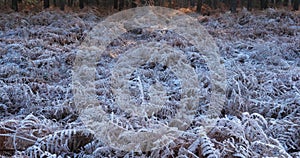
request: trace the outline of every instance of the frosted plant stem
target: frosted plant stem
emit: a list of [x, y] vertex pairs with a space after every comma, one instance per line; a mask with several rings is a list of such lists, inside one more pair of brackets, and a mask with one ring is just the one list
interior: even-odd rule
[[138, 75], [137, 79], [139, 83], [138, 86], [139, 86], [139, 90], [141, 93], [142, 104], [143, 106], [144, 100], [144, 92], [142, 83], [139, 75]]
[[[14, 143], [16, 138], [17, 138], [27, 141], [34, 143], [37, 141], [33, 140], [32, 140], [25, 137], [19, 136], [15, 134], [11, 135], [13, 134], [0, 134], [0, 136], [7, 137], [13, 137], [13, 141]], [[13, 144], [16, 145], [16, 143]]]

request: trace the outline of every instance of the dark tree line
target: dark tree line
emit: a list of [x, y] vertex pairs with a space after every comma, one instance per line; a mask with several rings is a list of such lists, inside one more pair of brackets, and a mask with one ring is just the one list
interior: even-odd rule
[[[254, 6], [259, 6], [260, 9], [266, 9], [269, 7], [273, 7], [288, 6], [288, 4], [289, 0], [247, 0], [197, 0], [197, 12], [201, 13], [201, 9], [204, 3], [208, 5], [213, 9], [217, 9], [218, 7], [218, 3], [222, 2], [223, 3], [227, 6], [228, 6], [229, 10], [234, 13], [238, 11], [237, 10], [238, 6], [245, 7], [248, 9], [246, 10], [252, 10], [253, 8], [257, 8]], [[299, 10], [299, 6], [300, 0], [291, 0], [292, 4], [293, 10]]]
[[[64, 10], [66, 4], [70, 7], [78, 7], [82, 9], [86, 6], [97, 6], [101, 5], [105, 8], [113, 8], [118, 10], [122, 10], [126, 8], [131, 8], [144, 5], [148, 5], [165, 6], [165, 4], [169, 4], [167, 6], [171, 8], [186, 7], [190, 7], [197, 6], [197, 12], [201, 12], [201, 9], [204, 3], [209, 6], [213, 9], [217, 9], [219, 7], [219, 3], [225, 4], [233, 13], [237, 11], [238, 6], [242, 6], [247, 8], [248, 10], [252, 10], [253, 8], [257, 8], [257, 6], [260, 6], [260, 9], [265, 9], [269, 7], [288, 6], [289, 0], [39, 0], [43, 2], [43, 6], [45, 9], [50, 7], [52, 5], [58, 7], [62, 10]], [[11, 8], [16, 11], [18, 11], [18, 3], [22, 2], [22, 0], [15, 0], [11, 0]], [[292, 0], [292, 4], [293, 10], [299, 10], [299, 6], [300, 0]]]
[[16, 11], [18, 11], [18, 0], [12, 0], [12, 9]]

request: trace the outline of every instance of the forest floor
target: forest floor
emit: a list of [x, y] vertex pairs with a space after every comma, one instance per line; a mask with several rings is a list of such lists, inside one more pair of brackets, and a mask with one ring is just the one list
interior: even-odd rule
[[[79, 157], [186, 157], [206, 157], [210, 156], [229, 157], [300, 157], [300, 13], [281, 10], [268, 9], [260, 12], [250, 12], [243, 10], [236, 14], [226, 13], [203, 16], [193, 13], [188, 13], [193, 17], [197, 18], [215, 40], [226, 71], [226, 101], [219, 118], [210, 119], [205, 116], [205, 108], [209, 107], [210, 81], [209, 76], [203, 76], [204, 72], [198, 76], [200, 81], [199, 85], [205, 85], [201, 91], [204, 99], [199, 105], [198, 113], [194, 116], [193, 121], [182, 135], [163, 147], [145, 152], [131, 152], [123, 151], [103, 142], [101, 138], [94, 135], [93, 131], [86, 129], [84, 124], [79, 117], [79, 112], [75, 107], [72, 86], [72, 70], [76, 57], [77, 49], [85, 39], [89, 32], [95, 26], [105, 18], [95, 11], [73, 12], [64, 13], [59, 11], [45, 11], [37, 13], [0, 13], [0, 155], [22, 157], [28, 156]], [[171, 71], [163, 66], [157, 63], [153, 65], [147, 64], [140, 68], [140, 75], [155, 73], [156, 77], [145, 77], [141, 79], [133, 72], [132, 97], [140, 97], [139, 83], [134, 80], [138, 78], [143, 87], [150, 87], [152, 82], [158, 81], [170, 91], [169, 95], [170, 99], [166, 108], [151, 117], [161, 123], [168, 122], [180, 104], [180, 87], [174, 83], [177, 79]], [[96, 86], [99, 101], [108, 117], [113, 112], [120, 120], [112, 122], [126, 129], [138, 130], [150, 128], [149, 123], [140, 118], [134, 118], [128, 115], [113, 103], [114, 98], [111, 89], [106, 87], [110, 76], [109, 68], [117, 61], [112, 57], [106, 57], [97, 64]], [[130, 40], [138, 44], [149, 42], [150, 36], [158, 40], [163, 39], [175, 47], [179, 44], [172, 44], [172, 38], [178, 38], [181, 47], [188, 47], [185, 41], [175, 33], [165, 33], [146, 30], [129, 32], [110, 44], [107, 51], [116, 51], [119, 56], [128, 49]], [[192, 60], [192, 56], [187, 58], [195, 68], [201, 67], [201, 60]], [[197, 52], [188, 50], [185, 54], [194, 56]], [[203, 127], [206, 133], [200, 135], [197, 131]], [[137, 127], [131, 127], [136, 123]]]

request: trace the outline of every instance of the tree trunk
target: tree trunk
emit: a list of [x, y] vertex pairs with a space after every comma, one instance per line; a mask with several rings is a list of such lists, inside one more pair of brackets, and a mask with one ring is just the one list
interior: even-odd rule
[[124, 0], [119, 0], [119, 11], [123, 10], [124, 6]]
[[247, 10], [250, 11], [252, 10], [252, 0], [247, 0]]
[[114, 9], [118, 9], [118, 0], [114, 0]]
[[56, 8], [57, 5], [57, 1], [55, 0], [53, 0], [53, 3]]
[[107, 0], [104, 0], [104, 3], [102, 3], [104, 7], [105, 8], [109, 9], [109, 6]]
[[227, 8], [228, 7], [230, 10], [230, 6], [231, 0], [223, 0], [223, 2]]
[[268, 5], [268, 0], [260, 0], [260, 5], [262, 10], [265, 9], [267, 9]]
[[267, 9], [269, 6], [269, 0], [263, 0], [265, 1], [265, 5], [264, 9]]
[[217, 9], [218, 1], [219, 0], [212, 0], [212, 5], [213, 9]]
[[49, 0], [44, 0], [44, 9], [45, 9], [49, 8], [50, 2], [49, 4]]
[[80, 9], [83, 9], [84, 7], [84, 0], [79, 0], [79, 5]]
[[71, 7], [73, 6], [73, 0], [68, 0], [68, 6]]
[[236, 13], [237, 11], [236, 12], [237, 4], [237, 0], [231, 0], [230, 3], [230, 10], [232, 13]]
[[280, 6], [281, 2], [281, 0], [275, 0], [275, 6], [278, 7]]
[[160, 6], [160, 0], [155, 0], [154, 3], [155, 6]]
[[12, 4], [11, 8], [15, 11], [18, 11], [18, 0], [12, 0]]
[[299, 2], [300, 0], [294, 0], [293, 3], [293, 9], [294, 11], [299, 10]]
[[201, 13], [202, 3], [203, 5], [203, 0], [197, 0], [197, 12], [200, 13]]
[[126, 0], [124, 6], [124, 8], [130, 8], [129, 0]]
[[288, 1], [290, 0], [284, 0], [283, 2], [283, 6], [288, 6]]
[[60, 10], [64, 11], [65, 5], [65, 0], [60, 0]]
[[184, 8], [188, 8], [189, 6], [189, 0], [184, 0], [182, 6]]
[[146, 4], [146, 0], [140, 0], [142, 5], [145, 6]]
[[195, 0], [190, 0], [190, 6], [193, 7], [195, 6]]
[[131, 5], [132, 9], [133, 8], [137, 7], [137, 5], [135, 1], [133, 0], [132, 0]]
[[168, 0], [168, 6], [169, 8], [173, 8], [173, 4], [172, 0]]
[[165, 7], [165, 1], [164, 0], [160, 0], [160, 2], [161, 6]]

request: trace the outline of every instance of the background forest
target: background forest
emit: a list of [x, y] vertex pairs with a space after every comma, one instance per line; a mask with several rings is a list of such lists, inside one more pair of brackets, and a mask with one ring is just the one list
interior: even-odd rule
[[138, 6], [149, 5], [162, 6], [176, 9], [181, 8], [192, 8], [197, 7], [197, 12], [201, 12], [202, 6], [206, 4], [205, 8], [210, 10], [213, 9], [229, 9], [233, 12], [236, 12], [236, 8], [240, 8], [244, 7], [250, 10], [253, 8], [265, 9], [269, 7], [275, 8], [279, 8], [283, 6], [286, 7], [290, 6], [292, 10], [299, 10], [299, 0], [10, 0], [1, 0], [0, 4], [4, 7], [10, 6], [13, 10], [18, 11], [20, 7], [24, 9], [24, 8], [33, 7], [37, 10], [41, 10], [43, 8], [48, 8], [51, 6], [58, 7], [62, 10], [64, 10], [65, 6], [71, 7], [78, 7], [82, 9], [86, 6], [100, 8], [107, 10], [111, 10], [112, 8], [120, 10], [137, 7]]

